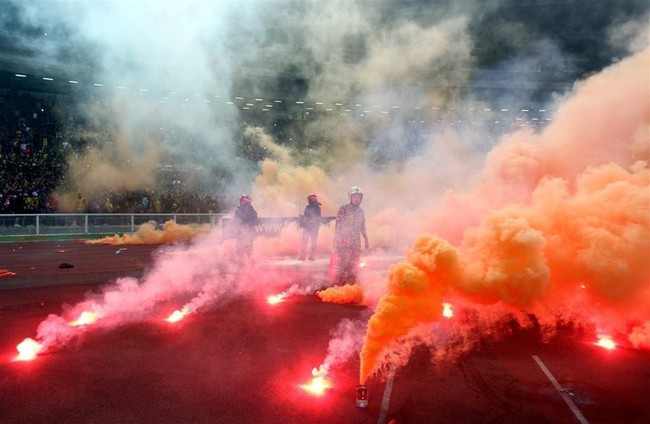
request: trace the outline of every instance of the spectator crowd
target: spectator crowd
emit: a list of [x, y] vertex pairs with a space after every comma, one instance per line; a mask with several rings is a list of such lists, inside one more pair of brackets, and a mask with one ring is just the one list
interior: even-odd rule
[[[75, 192], [74, 182], [66, 181], [67, 161], [81, 155], [89, 142], [73, 135], [71, 128], [81, 125], [80, 118], [65, 108], [66, 98], [40, 96], [36, 98], [12, 89], [0, 88], [0, 214], [60, 213], [59, 201], [56, 197], [56, 192]], [[180, 189], [159, 193], [153, 190], [104, 192], [100, 194], [92, 193], [78, 193], [74, 212], [91, 213], [198, 213], [221, 212], [222, 199], [205, 195], [184, 192]]]

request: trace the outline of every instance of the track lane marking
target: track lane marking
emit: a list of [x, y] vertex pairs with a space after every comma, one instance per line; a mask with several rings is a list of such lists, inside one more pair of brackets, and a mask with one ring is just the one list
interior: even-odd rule
[[386, 421], [393, 384], [394, 379], [395, 371], [396, 370], [392, 369], [388, 377], [385, 388], [383, 397], [382, 402], [380, 414], [378, 420], [378, 424], [384, 424]]
[[563, 389], [550, 371], [538, 356], [532, 354], [532, 357], [546, 376], [549, 379], [560, 395], [562, 397], [578, 420], [582, 424], [589, 424], [587, 420], [581, 412], [567, 393]]

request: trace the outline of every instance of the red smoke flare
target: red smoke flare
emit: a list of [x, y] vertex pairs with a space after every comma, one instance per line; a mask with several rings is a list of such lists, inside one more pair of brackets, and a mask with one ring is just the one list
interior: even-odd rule
[[101, 317], [99, 313], [91, 311], [83, 311], [78, 318], [74, 321], [69, 322], [69, 325], [74, 327], [79, 326], [85, 326], [91, 324]]
[[267, 298], [267, 302], [272, 305], [274, 305], [283, 302], [287, 296], [287, 294], [283, 292], [283, 293], [268, 296]]
[[608, 350], [612, 350], [616, 348], [616, 344], [613, 340], [611, 336], [602, 334], [597, 335], [599, 341], [595, 342], [596, 345]]
[[21, 343], [17, 345], [18, 355], [14, 359], [14, 361], [30, 361], [34, 359], [43, 348], [42, 344], [30, 338], [25, 338]]
[[188, 313], [185, 309], [181, 309], [183, 310], [176, 310], [169, 316], [165, 319], [166, 321], [171, 323], [175, 323], [183, 319]]
[[302, 389], [316, 396], [322, 396], [326, 391], [332, 387], [331, 382], [326, 377], [326, 375], [320, 372], [315, 368], [312, 370], [312, 374], [314, 377], [309, 383], [300, 385]]
[[452, 305], [449, 303], [443, 303], [442, 306], [443, 306], [443, 310], [442, 315], [446, 318], [452, 318], [453, 316], [453, 312]]

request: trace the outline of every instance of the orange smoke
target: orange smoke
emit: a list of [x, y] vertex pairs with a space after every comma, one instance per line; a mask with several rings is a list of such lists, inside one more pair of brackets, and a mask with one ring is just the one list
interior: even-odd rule
[[466, 295], [476, 301], [485, 304], [499, 301], [516, 306], [530, 306], [534, 300], [546, 294], [549, 274], [549, 269], [544, 258], [543, 251], [546, 242], [542, 231], [532, 225], [522, 212], [516, 208], [505, 208], [487, 217], [479, 227], [468, 229], [465, 234], [464, 245], [465, 264], [462, 278], [454, 280], [459, 289]]
[[[571, 194], [561, 180], [545, 180], [533, 194], [531, 206], [507, 206], [485, 217], [479, 226], [467, 229], [460, 249], [454, 248], [442, 239], [426, 235], [417, 240], [405, 261], [392, 267], [388, 276], [388, 294], [381, 299], [370, 321], [361, 354], [361, 383], [365, 382], [382, 351], [391, 341], [404, 336], [417, 324], [434, 322], [440, 318], [442, 298], [448, 288], [478, 304], [496, 304], [523, 309], [551, 322], [550, 309], [562, 309], [588, 322], [596, 319], [607, 324], [609, 328], [623, 330], [629, 322], [648, 322], [650, 318], [650, 271], [647, 265], [647, 258], [650, 251], [650, 170], [646, 167], [635, 166], [628, 172], [613, 163], [589, 170], [577, 180], [575, 193]], [[629, 337], [639, 346], [647, 344], [642, 327], [637, 327]]]
[[447, 242], [441, 239], [429, 236], [424, 236], [416, 241], [412, 250], [405, 252], [407, 259], [391, 267], [388, 274], [388, 293], [381, 298], [373, 315], [370, 319], [361, 352], [361, 384], [365, 383], [382, 351], [392, 341], [407, 334], [410, 329], [421, 323], [431, 322], [442, 317], [442, 298], [450, 282], [449, 277], [453, 278], [460, 273], [460, 267], [457, 250]]
[[323, 302], [345, 304], [356, 304], [361, 305], [365, 304], [364, 301], [363, 291], [360, 285], [354, 284], [355, 285], [334, 286], [317, 292], [316, 294]]
[[[504, 315], [513, 309], [535, 314], [545, 326], [570, 316], [578, 324], [598, 325], [608, 332], [625, 332], [637, 347], [647, 346], [650, 317], [650, 269], [647, 262], [650, 249], [650, 170], [647, 163], [650, 153], [650, 80], [646, 77], [650, 64], [650, 51], [646, 50], [579, 84], [574, 95], [559, 108], [551, 124], [540, 135], [524, 130], [510, 136], [490, 153], [479, 185], [464, 195], [457, 196], [459, 205], [483, 204], [487, 212], [476, 226], [466, 228], [458, 248], [435, 236], [424, 235], [418, 239], [404, 261], [392, 267], [388, 276], [388, 293], [382, 298], [369, 322], [361, 352], [360, 380], [362, 384], [377, 368], [377, 362], [391, 342], [406, 336], [415, 326], [439, 320], [442, 313], [442, 298], [447, 290], [472, 301], [480, 309], [482, 305], [494, 305], [502, 309]], [[448, 221], [454, 221], [454, 211], [449, 211]]]
[[642, 349], [650, 349], [650, 320], [640, 325], [635, 326], [630, 333], [628, 337], [629, 340], [635, 348]]
[[209, 225], [185, 225], [177, 224], [174, 220], [169, 220], [163, 224], [162, 230], [156, 229], [156, 224], [153, 220], [139, 226], [136, 232], [132, 234], [116, 235], [94, 240], [88, 240], [84, 243], [91, 244], [128, 245], [146, 245], [169, 244], [177, 242], [190, 240], [199, 235], [207, 233], [211, 230]]

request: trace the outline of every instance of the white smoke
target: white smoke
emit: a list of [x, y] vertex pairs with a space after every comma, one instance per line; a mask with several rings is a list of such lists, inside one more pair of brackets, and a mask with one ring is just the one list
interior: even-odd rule
[[333, 365], [345, 363], [349, 359], [358, 354], [361, 347], [366, 329], [366, 320], [355, 320], [346, 318], [340, 321], [336, 328], [331, 331], [331, 338], [328, 345], [327, 355], [320, 366], [314, 371], [314, 375], [325, 376], [329, 373], [330, 369]]

